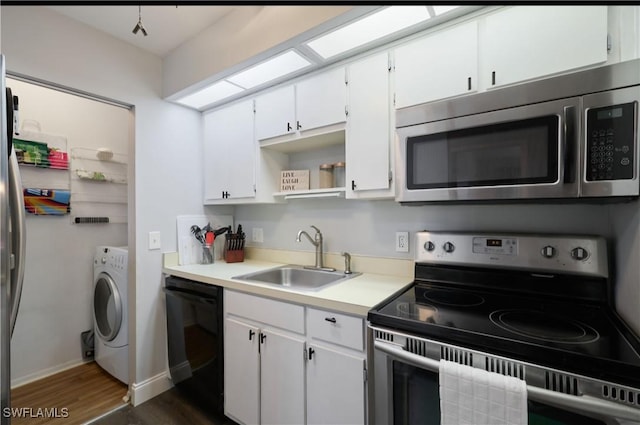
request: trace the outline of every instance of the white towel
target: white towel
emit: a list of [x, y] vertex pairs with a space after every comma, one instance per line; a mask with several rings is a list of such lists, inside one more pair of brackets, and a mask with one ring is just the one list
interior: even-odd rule
[[527, 425], [527, 398], [526, 383], [518, 378], [505, 376], [441, 359], [439, 370], [441, 425]]

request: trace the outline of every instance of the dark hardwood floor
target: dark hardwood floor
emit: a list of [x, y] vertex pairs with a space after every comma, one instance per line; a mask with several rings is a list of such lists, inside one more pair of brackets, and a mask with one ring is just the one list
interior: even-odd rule
[[235, 422], [221, 415], [215, 415], [201, 408], [177, 389], [173, 388], [135, 407], [128, 405], [90, 423], [92, 425], [205, 425], [236, 425]]

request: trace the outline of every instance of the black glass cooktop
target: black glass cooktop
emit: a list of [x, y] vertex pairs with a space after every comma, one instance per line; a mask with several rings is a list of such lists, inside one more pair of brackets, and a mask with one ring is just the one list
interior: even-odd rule
[[497, 287], [471, 286], [424, 280], [418, 280], [412, 287], [369, 312], [369, 321], [374, 325], [391, 328], [432, 339], [516, 359], [632, 386], [640, 386], [640, 345], [636, 337], [611, 309], [605, 299], [599, 300], [588, 297], [554, 296], [529, 290], [518, 293]]

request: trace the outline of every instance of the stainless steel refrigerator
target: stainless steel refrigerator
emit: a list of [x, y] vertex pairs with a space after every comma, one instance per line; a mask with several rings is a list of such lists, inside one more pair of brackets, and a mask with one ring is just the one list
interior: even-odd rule
[[14, 125], [14, 113], [17, 113], [18, 99], [6, 85], [6, 63], [4, 55], [0, 55], [0, 91], [2, 98], [0, 104], [1, 137], [0, 146], [0, 408], [0, 424], [9, 424], [11, 420], [10, 414], [10, 387], [11, 383], [10, 364], [10, 344], [20, 301], [24, 272], [25, 250], [25, 222], [23, 193], [17, 158], [12, 145], [14, 130], [17, 130], [17, 119]]

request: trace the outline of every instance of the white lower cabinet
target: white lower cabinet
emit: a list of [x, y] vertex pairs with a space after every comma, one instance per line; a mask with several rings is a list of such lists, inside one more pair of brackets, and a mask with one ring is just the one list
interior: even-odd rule
[[273, 330], [261, 329], [260, 360], [261, 371], [260, 376], [260, 424], [303, 424], [305, 419], [305, 401], [304, 392], [305, 388], [304, 373], [305, 365], [304, 357], [305, 343], [304, 339], [286, 335]]
[[306, 311], [308, 348], [307, 379], [307, 424], [364, 424], [366, 416], [366, 367], [364, 337], [364, 318], [308, 307]]
[[366, 420], [366, 355], [364, 349], [364, 319], [233, 291], [225, 290], [225, 327], [224, 331], [225, 373], [225, 415], [242, 424], [364, 424]]
[[224, 382], [225, 413], [240, 423], [249, 424], [259, 424], [260, 388], [260, 360], [258, 349], [259, 328], [231, 318], [226, 318], [224, 325], [224, 373], [227, 378]]

